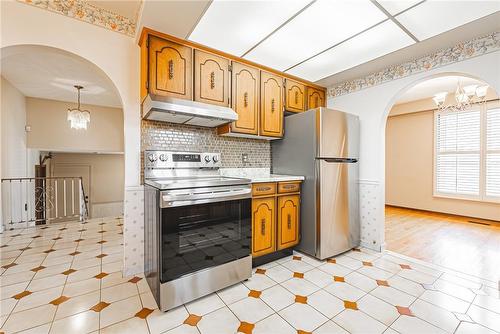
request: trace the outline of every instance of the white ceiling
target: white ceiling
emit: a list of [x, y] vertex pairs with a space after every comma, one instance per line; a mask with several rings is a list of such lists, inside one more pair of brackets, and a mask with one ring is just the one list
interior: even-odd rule
[[[452, 0], [448, 1], [430, 0], [425, 1], [405, 0], [334, 0], [292, 0], [236, 1], [214, 0], [199, 12], [201, 16], [194, 21], [195, 26], [191, 33], [184, 37], [202, 44], [231, 53], [267, 66], [314, 81], [327, 77], [409, 46], [500, 10], [500, 1]], [[150, 1], [146, 1], [144, 11], [148, 8]], [[143, 25], [148, 26], [147, 20], [143, 20]], [[194, 22], [189, 18], [185, 22]]]
[[459, 81], [463, 88], [464, 87], [470, 85], [475, 85], [482, 86], [487, 84], [482, 81], [468, 77], [460, 76], [443, 76], [424, 81], [416, 85], [409, 89], [397, 100], [396, 104], [400, 104], [432, 97], [436, 94], [442, 92], [455, 93]]
[[121, 101], [112, 82], [101, 70], [91, 63], [74, 55], [52, 48], [37, 46], [18, 46], [2, 50], [1, 67], [1, 75], [16, 87], [24, 96], [71, 102], [75, 102], [77, 98], [77, 93], [74, 85], [85, 86], [81, 93], [81, 104], [87, 104], [121, 108]]

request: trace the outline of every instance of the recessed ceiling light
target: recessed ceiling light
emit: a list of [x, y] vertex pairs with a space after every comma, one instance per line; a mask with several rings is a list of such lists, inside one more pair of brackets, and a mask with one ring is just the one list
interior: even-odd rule
[[311, 2], [311, 0], [265, 1], [228, 1], [214, 0], [201, 19], [189, 37], [189, 39], [204, 45], [238, 56], [242, 55], [251, 48]]
[[392, 21], [386, 21], [375, 27], [333, 48], [291, 69], [287, 73], [301, 77], [311, 81], [316, 81], [325, 77], [335, 74], [405, 47], [415, 42]]
[[397, 16], [395, 18], [420, 40], [426, 39], [452, 29], [500, 10], [500, 1], [427, 1]]
[[422, 1], [423, 0], [377, 0], [377, 2], [383, 6], [391, 15], [395, 15], [412, 6]]
[[284, 70], [378, 23], [388, 18], [370, 0], [338, 0], [334, 1], [328, 0], [318, 0], [273, 34], [244, 57], [250, 60], [280, 70]]

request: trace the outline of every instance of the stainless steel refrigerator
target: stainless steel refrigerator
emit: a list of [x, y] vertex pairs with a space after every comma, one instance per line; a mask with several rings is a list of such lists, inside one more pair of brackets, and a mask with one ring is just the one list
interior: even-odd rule
[[319, 259], [325, 259], [359, 246], [360, 236], [358, 185], [359, 121], [358, 116], [324, 108], [318, 108], [285, 117], [285, 134], [283, 140], [272, 141], [272, 172], [278, 174], [304, 175], [306, 180], [302, 183], [301, 200], [300, 242], [296, 249]]

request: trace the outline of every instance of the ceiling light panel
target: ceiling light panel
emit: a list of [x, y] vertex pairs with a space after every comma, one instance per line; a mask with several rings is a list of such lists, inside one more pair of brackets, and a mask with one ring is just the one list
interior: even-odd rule
[[426, 39], [452, 29], [500, 10], [500, 1], [427, 1], [397, 16], [395, 18], [420, 40]]
[[368, 0], [338, 0], [334, 1], [328, 0], [318, 0], [247, 54], [245, 58], [282, 71], [342, 41], [387, 18], [375, 5]]
[[234, 1], [214, 0], [209, 7], [189, 37], [189, 40], [235, 55], [240, 56], [251, 48], [312, 1], [310, 0], [295, 0], [285, 1], [281, 0], [269, 1]]
[[340, 72], [387, 54], [412, 44], [415, 42], [395, 24], [389, 20], [329, 50], [291, 69], [286, 72], [311, 81], [316, 81], [323, 78]]
[[395, 15], [418, 3], [422, 1], [423, 0], [378, 0], [376, 1], [385, 8], [391, 15]]

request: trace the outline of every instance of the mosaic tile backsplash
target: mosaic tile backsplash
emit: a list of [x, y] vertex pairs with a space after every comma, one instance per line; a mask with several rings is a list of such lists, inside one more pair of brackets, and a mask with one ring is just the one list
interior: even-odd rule
[[[271, 168], [271, 151], [270, 142], [266, 140], [239, 138], [221, 136], [217, 135], [216, 128], [210, 128], [190, 126], [170, 123], [146, 120], [142, 120], [141, 127], [141, 151], [150, 149], [163, 150], [172, 150], [200, 152], [221, 152], [221, 162], [223, 168], [246, 167]], [[248, 162], [242, 163], [242, 154], [248, 154]]]

